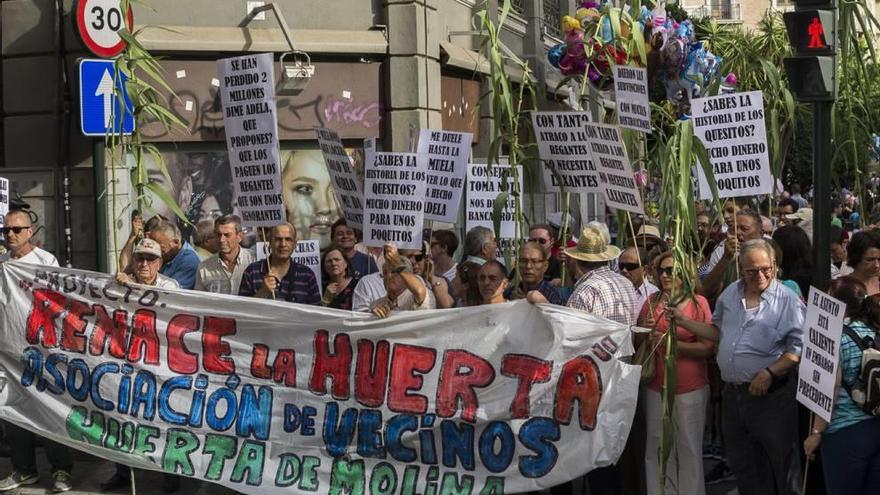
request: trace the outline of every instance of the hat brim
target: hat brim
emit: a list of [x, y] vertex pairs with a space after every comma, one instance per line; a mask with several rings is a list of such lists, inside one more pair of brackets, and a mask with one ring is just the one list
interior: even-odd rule
[[583, 261], [601, 262], [606, 261], [610, 261], [618, 258], [622, 252], [617, 246], [609, 245], [603, 253], [585, 253], [577, 249], [577, 247], [567, 248], [564, 251], [566, 255], [575, 259]]

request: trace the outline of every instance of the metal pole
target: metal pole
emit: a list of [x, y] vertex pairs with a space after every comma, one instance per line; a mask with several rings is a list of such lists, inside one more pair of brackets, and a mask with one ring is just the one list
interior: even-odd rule
[[833, 102], [815, 102], [813, 108], [813, 186], [814, 190], [813, 201], [813, 256], [814, 272], [813, 285], [822, 290], [826, 290], [830, 281], [830, 268], [831, 264], [830, 253], [831, 216], [830, 199], [831, 149], [831, 123]]

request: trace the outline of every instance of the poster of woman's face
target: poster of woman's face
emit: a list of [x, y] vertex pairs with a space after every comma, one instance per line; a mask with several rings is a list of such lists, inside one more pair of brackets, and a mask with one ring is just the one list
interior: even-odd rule
[[[172, 152], [163, 153], [169, 177], [165, 177], [157, 163], [149, 162], [147, 167], [149, 180], [159, 185], [169, 196], [175, 200], [192, 225], [204, 220], [213, 220], [227, 213], [238, 213], [232, 177], [226, 151]], [[319, 240], [323, 249], [331, 243], [330, 227], [342, 215], [322, 153], [316, 149], [299, 150], [282, 150], [280, 156], [283, 197], [289, 223], [295, 225], [298, 240]], [[146, 215], [160, 214], [168, 218], [176, 218], [174, 212], [156, 194], [148, 193], [149, 210]], [[362, 167], [362, 150], [349, 149], [358, 170]], [[185, 239], [190, 240], [192, 228], [179, 220]], [[246, 232], [246, 244], [251, 244], [257, 240], [254, 232]]]

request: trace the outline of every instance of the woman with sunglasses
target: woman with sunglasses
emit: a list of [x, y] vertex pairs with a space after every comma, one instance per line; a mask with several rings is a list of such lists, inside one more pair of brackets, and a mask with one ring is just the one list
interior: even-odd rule
[[322, 280], [324, 284], [323, 293], [321, 304], [326, 307], [345, 310], [352, 310], [354, 290], [360, 279], [353, 270], [349, 259], [340, 246], [333, 244], [325, 251], [321, 261], [322, 273]]
[[[711, 323], [712, 317], [707, 300], [699, 295], [679, 301], [675, 306], [677, 350], [676, 363], [676, 394], [673, 412], [675, 439], [667, 470], [666, 493], [693, 494], [701, 495], [705, 493], [703, 474], [702, 439], [709, 393], [707, 359], [713, 355], [714, 345], [708, 339], [697, 337], [681, 325], [683, 319]], [[659, 255], [654, 264], [660, 285], [660, 291], [649, 296], [640, 312], [639, 325], [654, 329], [649, 337], [656, 361], [656, 375], [643, 391], [643, 402], [646, 412], [647, 434], [645, 465], [647, 494], [660, 494], [659, 477], [658, 448], [661, 437], [661, 390], [664, 382], [665, 334], [669, 331], [673, 313], [666, 308], [681, 297], [682, 280], [673, 277], [674, 256], [671, 251]], [[696, 279], [693, 265], [689, 263], [683, 267], [689, 278]]]
[[428, 288], [433, 294], [436, 301], [436, 308], [441, 309], [450, 308], [454, 306], [454, 300], [450, 293], [449, 285], [444, 277], [435, 275], [434, 266], [431, 254], [431, 245], [427, 242], [423, 242], [423, 251], [409, 251], [408, 258], [412, 261], [414, 273], [422, 278]]

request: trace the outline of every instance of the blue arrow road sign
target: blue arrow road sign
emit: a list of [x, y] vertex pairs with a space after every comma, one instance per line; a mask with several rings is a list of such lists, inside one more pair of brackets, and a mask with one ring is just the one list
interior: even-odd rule
[[[79, 71], [81, 130], [85, 136], [105, 136], [108, 131], [118, 134], [121, 130], [123, 134], [129, 135], [133, 132], [135, 123], [132, 111], [133, 107], [124, 85], [125, 75], [120, 73], [121, 81], [114, 83], [114, 64], [113, 60], [91, 59], [83, 59], [80, 64]], [[117, 97], [118, 92], [124, 96], [125, 107], [123, 108]], [[116, 122], [111, 130], [111, 121]]]

